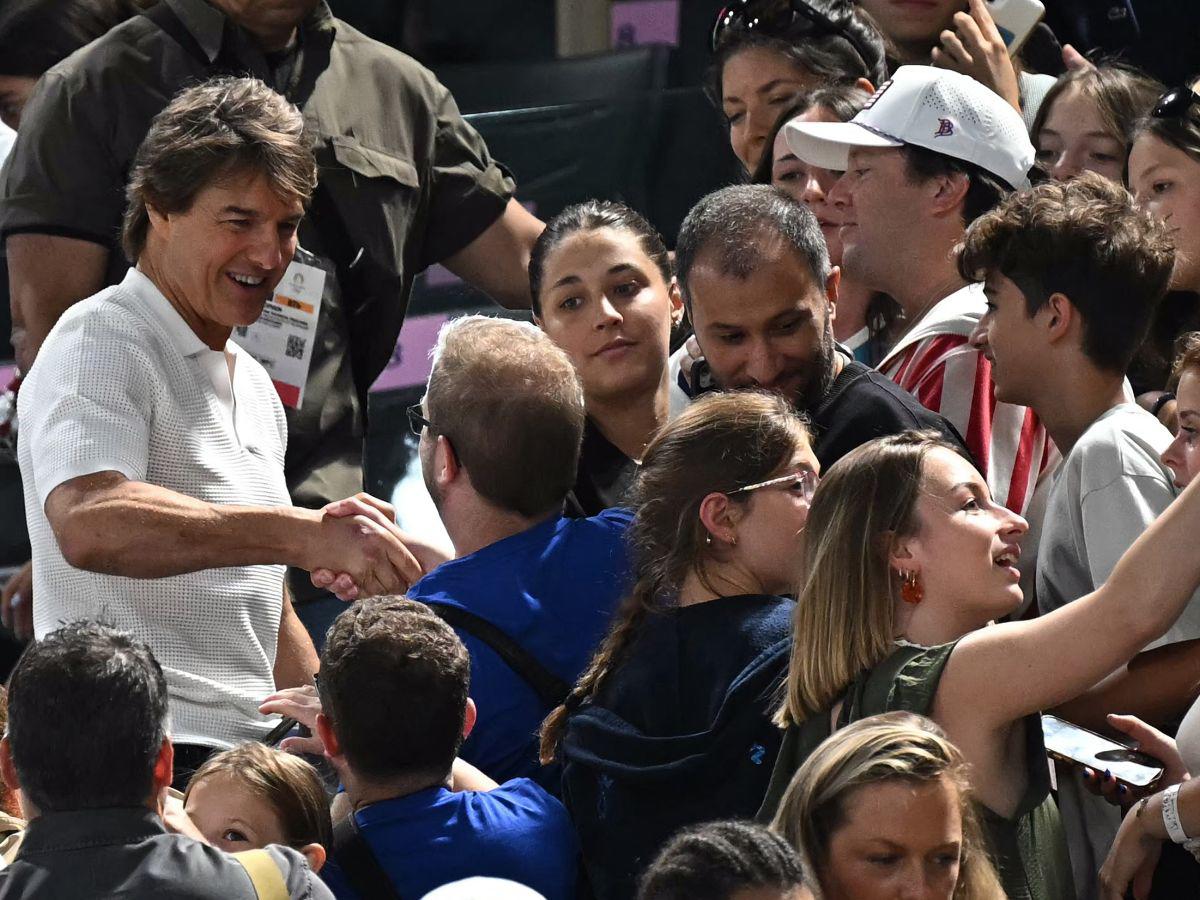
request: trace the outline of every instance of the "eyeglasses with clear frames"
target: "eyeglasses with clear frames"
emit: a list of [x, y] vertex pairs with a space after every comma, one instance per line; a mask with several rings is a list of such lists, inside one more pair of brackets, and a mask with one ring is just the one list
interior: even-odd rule
[[805, 469], [800, 471], [777, 477], [761, 482], [745, 486], [729, 492], [730, 496], [741, 493], [747, 493], [766, 488], [780, 486], [785, 486], [790, 490], [798, 490], [804, 502], [810, 504], [819, 483], [819, 477], [815, 471]]

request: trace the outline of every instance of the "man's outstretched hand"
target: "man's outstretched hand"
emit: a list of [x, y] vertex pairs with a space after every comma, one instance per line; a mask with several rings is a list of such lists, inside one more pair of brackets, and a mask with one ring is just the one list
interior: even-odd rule
[[[389, 543], [388, 561], [391, 565], [391, 571], [370, 582], [361, 581], [343, 564], [335, 563], [310, 569], [310, 578], [314, 586], [327, 590], [346, 601], [382, 594], [403, 594], [421, 577], [453, 556], [451, 550], [417, 538], [399, 528], [395, 522], [395, 509], [391, 504], [365, 493], [359, 493], [353, 497], [327, 504], [322, 510], [324, 524], [330, 520], [349, 519], [353, 521], [364, 519], [386, 529]], [[393, 555], [396, 548], [390, 544], [393, 539], [403, 552], [399, 556]]]

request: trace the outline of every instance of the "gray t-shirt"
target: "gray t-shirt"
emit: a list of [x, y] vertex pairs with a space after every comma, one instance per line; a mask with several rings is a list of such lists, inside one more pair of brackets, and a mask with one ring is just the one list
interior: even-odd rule
[[[1171, 435], [1152, 415], [1131, 403], [1123, 403], [1105, 412], [1081, 436], [1056, 473], [1043, 522], [1037, 574], [1037, 596], [1040, 609], [1044, 614], [1095, 590], [1106, 581], [1121, 556], [1154, 519], [1164, 511], [1177, 494], [1172, 474], [1159, 458], [1171, 441]], [[1200, 604], [1194, 599], [1170, 632], [1153, 646], [1200, 636]]]

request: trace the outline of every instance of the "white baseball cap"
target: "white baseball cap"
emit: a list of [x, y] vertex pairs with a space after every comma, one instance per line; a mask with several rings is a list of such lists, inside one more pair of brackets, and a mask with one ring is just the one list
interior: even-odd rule
[[805, 163], [832, 170], [845, 170], [851, 147], [898, 147], [906, 144], [922, 147], [981, 167], [1016, 189], [1029, 186], [1027, 175], [1036, 155], [1021, 115], [995, 92], [965, 74], [927, 66], [910, 65], [901, 67], [874, 94], [863, 109], [848, 122], [788, 122], [784, 128], [786, 144]]

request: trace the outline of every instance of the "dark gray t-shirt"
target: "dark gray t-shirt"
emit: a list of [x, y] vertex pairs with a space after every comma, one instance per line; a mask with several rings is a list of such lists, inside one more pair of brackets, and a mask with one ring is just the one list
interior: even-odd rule
[[[30, 822], [15, 861], [0, 873], [0, 900], [73, 900], [118, 896], [125, 900], [256, 900], [258, 895], [246, 870], [233, 856], [194, 839], [167, 832], [157, 814], [145, 808], [122, 808], [46, 814]], [[332, 900], [333, 894], [309, 868], [304, 856], [290, 848], [272, 845], [267, 851], [282, 873], [290, 900]]]

